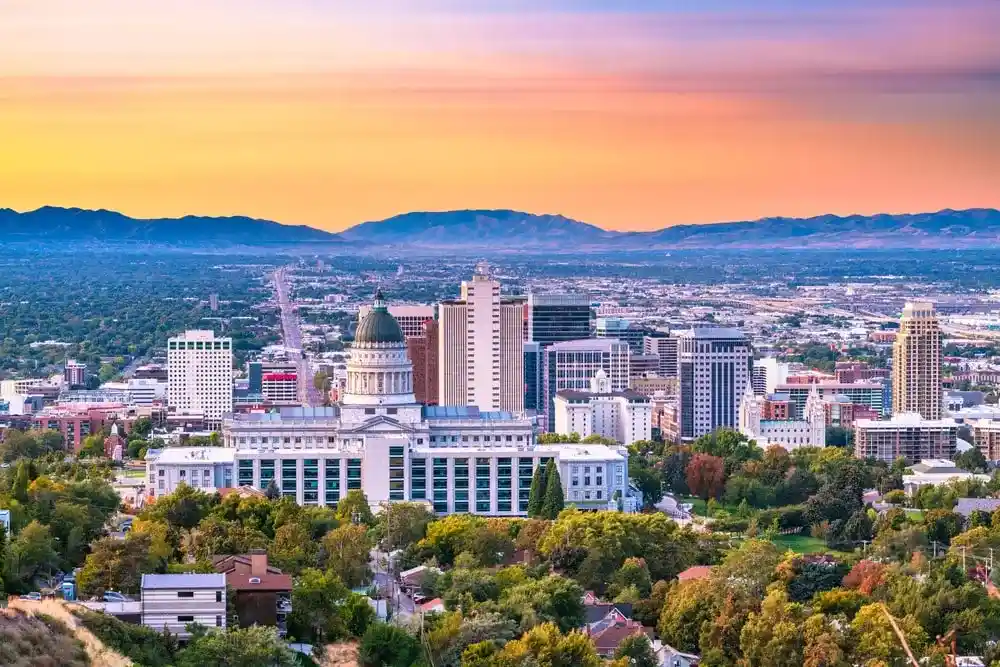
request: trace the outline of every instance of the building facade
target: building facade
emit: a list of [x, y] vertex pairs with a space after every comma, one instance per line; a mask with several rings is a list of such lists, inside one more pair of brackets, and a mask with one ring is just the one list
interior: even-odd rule
[[75, 360], [67, 360], [64, 369], [64, 381], [71, 387], [83, 387], [86, 383], [86, 365]]
[[555, 399], [555, 432], [564, 434], [577, 433], [583, 438], [593, 435], [599, 435], [627, 446], [637, 441], [650, 439], [652, 424], [652, 404], [649, 397], [631, 390], [613, 391], [609, 379], [603, 370], [599, 370], [592, 379], [589, 391], [565, 390], [557, 392]]
[[793, 417], [801, 418], [810, 393], [815, 389], [823, 401], [833, 401], [846, 402], [866, 406], [881, 416], [885, 415], [884, 394], [884, 387], [880, 384], [872, 382], [844, 383], [826, 381], [815, 383], [792, 383], [778, 384], [776, 393], [787, 396], [793, 407]]
[[204, 411], [206, 421], [212, 429], [220, 426], [224, 415], [233, 410], [233, 353], [231, 337], [217, 338], [212, 331], [192, 330], [168, 340], [167, 360], [168, 366], [168, 405], [179, 410], [199, 409]]
[[883, 421], [861, 420], [856, 421], [854, 427], [855, 456], [859, 458], [871, 458], [890, 463], [902, 456], [909, 465], [913, 465], [924, 459], [953, 459], [956, 452], [958, 424], [952, 419], [926, 420], [916, 413], [901, 413]]
[[557, 392], [563, 390], [587, 390], [593, 377], [600, 371], [604, 372], [609, 380], [612, 391], [623, 391], [628, 388], [630, 376], [629, 366], [631, 351], [627, 344], [616, 339], [587, 339], [575, 341], [568, 341], [554, 344], [543, 350], [543, 403], [545, 411], [543, 425], [550, 432], [554, 427], [554, 400]]
[[263, 399], [273, 405], [298, 405], [298, 373], [294, 373], [264, 373], [261, 378], [262, 392]]
[[[566, 500], [594, 510], [629, 505], [627, 449], [597, 445], [538, 445], [534, 421], [503, 411], [484, 411], [475, 406], [424, 406], [414, 400], [412, 371], [402, 331], [377, 297], [376, 306], [358, 328], [348, 365], [346, 389], [339, 405], [325, 408], [285, 408], [278, 411], [231, 415], [223, 422], [223, 448], [168, 448], [146, 466], [151, 487], [155, 496], [171, 493], [182, 480], [198, 479], [201, 490], [212, 490], [203, 482], [266, 489], [273, 483], [281, 493], [304, 505], [334, 506], [351, 489], [361, 489], [373, 504], [405, 500], [428, 502], [438, 513], [466, 513], [506, 516], [525, 516], [533, 470], [553, 459], [563, 475]], [[581, 480], [575, 487], [571, 481], [575, 471]]]
[[933, 304], [928, 302], [909, 302], [904, 306], [900, 323], [900, 328], [893, 345], [892, 388], [892, 402], [893, 414], [904, 413], [918, 413], [925, 419], [936, 420], [942, 417], [941, 354], [942, 336]]
[[595, 334], [596, 338], [615, 339], [627, 343], [633, 354], [643, 354], [645, 332], [638, 327], [634, 327], [630, 321], [622, 318], [601, 317], [596, 319], [595, 326]]
[[643, 354], [650, 355], [658, 355], [658, 376], [663, 377], [675, 378], [678, 374], [678, 360], [679, 340], [675, 337], [667, 335], [664, 336], [643, 336]]
[[226, 578], [224, 574], [143, 574], [141, 581], [141, 617], [143, 625], [158, 631], [166, 630], [182, 639], [189, 638], [188, 624], [196, 623], [209, 628], [226, 628]]
[[439, 306], [439, 387], [438, 398], [441, 405], [471, 405], [486, 410], [504, 410], [520, 413], [524, 408], [524, 365], [523, 350], [525, 321], [523, 300], [500, 299], [500, 283], [489, 277], [489, 266], [480, 262], [471, 281], [463, 281], [460, 300], [442, 302]]
[[974, 445], [976, 446], [988, 461], [995, 462], [1000, 461], [1000, 421], [996, 421], [992, 419], [981, 419], [977, 420], [970, 420], [966, 422], [971, 428]]
[[685, 331], [680, 334], [679, 361], [680, 389], [679, 397], [681, 437], [686, 440], [697, 438], [721, 428], [738, 428], [738, 406], [744, 390], [750, 381], [752, 369], [752, 346], [743, 332], [736, 329], [705, 327]]
[[751, 383], [748, 383], [740, 404], [740, 431], [763, 449], [776, 444], [790, 451], [800, 447], [826, 447], [826, 424], [823, 403], [815, 390], [809, 395], [803, 419], [788, 419], [786, 409], [784, 418], [767, 418], [764, 413], [768, 399], [756, 395]]
[[421, 334], [406, 338], [407, 352], [413, 367], [414, 379], [414, 394], [417, 402], [436, 406], [439, 402], [439, 356], [438, 323], [434, 319], [423, 322]]
[[539, 294], [531, 293], [528, 297], [527, 305], [528, 319], [528, 340], [537, 343], [544, 348], [554, 343], [589, 338], [591, 329], [591, 309], [589, 296], [576, 294]]

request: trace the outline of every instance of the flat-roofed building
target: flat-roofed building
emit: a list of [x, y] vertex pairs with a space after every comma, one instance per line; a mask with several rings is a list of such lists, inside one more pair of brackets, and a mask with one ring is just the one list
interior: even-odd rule
[[855, 441], [855, 456], [859, 458], [870, 458], [890, 463], [902, 456], [909, 466], [925, 459], [953, 459], [956, 451], [958, 425], [953, 419], [926, 420], [916, 413], [902, 413], [884, 421], [866, 420], [859, 420], [854, 423]]

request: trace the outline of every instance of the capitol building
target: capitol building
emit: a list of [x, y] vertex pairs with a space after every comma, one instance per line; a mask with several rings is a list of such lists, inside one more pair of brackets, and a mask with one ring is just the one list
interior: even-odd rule
[[438, 514], [459, 513], [504, 516], [525, 516], [533, 470], [553, 459], [559, 468], [567, 503], [586, 509], [635, 509], [635, 501], [628, 492], [627, 450], [623, 447], [583, 444], [540, 445], [534, 418], [502, 411], [483, 411], [474, 406], [428, 406], [416, 402], [413, 391], [413, 371], [402, 330], [378, 292], [372, 308], [358, 326], [348, 363], [346, 387], [339, 404], [331, 407], [302, 407], [224, 416], [222, 427], [223, 447], [175, 447], [165, 449], [147, 462], [148, 495], [153, 498], [172, 492], [182, 482], [205, 491], [239, 487], [266, 489], [273, 481], [282, 494], [303, 505], [334, 506], [348, 490], [362, 489], [374, 507], [390, 501], [426, 501]]

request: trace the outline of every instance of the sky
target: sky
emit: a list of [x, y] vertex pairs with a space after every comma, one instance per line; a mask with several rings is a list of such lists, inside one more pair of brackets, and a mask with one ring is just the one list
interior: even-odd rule
[[0, 206], [23, 210], [52, 205], [115, 209], [137, 217], [239, 214], [335, 230], [409, 211], [493, 207], [562, 214], [610, 229], [641, 230], [680, 224], [839, 213], [911, 212], [1000, 205], [1000, 0], [115, 0], [0, 0]]

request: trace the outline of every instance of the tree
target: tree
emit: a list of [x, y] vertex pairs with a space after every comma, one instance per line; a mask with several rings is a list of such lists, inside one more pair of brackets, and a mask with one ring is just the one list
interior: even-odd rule
[[530, 628], [541, 623], [553, 623], [565, 632], [582, 626], [585, 618], [585, 611], [582, 600], [584, 591], [577, 583], [570, 579], [556, 575], [551, 575], [539, 580], [530, 580], [512, 587], [501, 594], [498, 606], [500, 612], [519, 623], [522, 629]]
[[444, 616], [438, 626], [427, 634], [427, 647], [432, 659], [431, 664], [441, 667], [459, 667], [466, 664], [462, 659], [463, 653], [471, 646], [484, 643], [492, 647], [491, 655], [516, 636], [516, 627], [512, 621], [499, 614], [481, 611], [477, 611], [471, 615], [454, 612]]
[[281, 496], [281, 492], [274, 478], [272, 478], [269, 482], [265, 491], [265, 495], [268, 500], [273, 501], [278, 500]]
[[369, 561], [372, 544], [363, 525], [345, 524], [329, 532], [322, 540], [322, 550], [325, 555], [325, 565], [327, 570], [335, 572], [348, 587], [354, 587], [362, 585], [369, 577]]
[[427, 527], [435, 517], [422, 503], [404, 502], [397, 502], [385, 505], [377, 518], [376, 531], [380, 548], [385, 551], [392, 551], [407, 547], [425, 538]]
[[545, 492], [546, 476], [542, 466], [536, 466], [530, 487], [527, 512], [529, 517], [536, 518], [542, 518], [542, 512], [545, 499]]
[[15, 475], [11, 491], [11, 496], [20, 503], [25, 503], [28, 499], [28, 489], [29, 483], [28, 462], [23, 459], [18, 465]]
[[[853, 656], [855, 664], [872, 664], [875, 660], [887, 665], [905, 664], [906, 655], [887, 615], [885, 607], [880, 604], [869, 604], [860, 609], [850, 625], [856, 640]], [[896, 619], [896, 623], [906, 639], [908, 644], [916, 655], [921, 655], [927, 642], [927, 637], [917, 620], [910, 616]]]
[[517, 640], [508, 642], [491, 663], [497, 667], [534, 667], [535, 665], [549, 667], [600, 667], [601, 662], [589, 637], [577, 630], [563, 635], [554, 624], [543, 624], [532, 629]]
[[725, 465], [723, 459], [719, 457], [701, 453], [694, 455], [688, 465], [686, 473], [686, 480], [691, 492], [705, 500], [717, 497], [723, 488], [725, 477]]
[[295, 579], [292, 594], [292, 611], [289, 617], [289, 632], [300, 641], [322, 645], [341, 638], [348, 634], [340, 609], [350, 592], [335, 573], [322, 571], [315, 569], [306, 569]]
[[10, 543], [6, 560], [7, 572], [6, 582], [13, 584], [20, 592], [26, 586], [30, 586], [36, 576], [50, 574], [58, 570], [59, 558], [49, 528], [34, 519], [18, 533]]
[[963, 520], [962, 516], [954, 512], [946, 510], [930, 510], [925, 515], [923, 520], [926, 527], [927, 537], [929, 541], [936, 541], [945, 544], [949, 544], [952, 538], [963, 532]]
[[743, 434], [732, 429], [722, 428], [700, 437], [692, 445], [692, 450], [695, 454], [700, 453], [718, 457], [723, 459], [725, 464], [725, 473], [729, 475], [739, 469], [746, 461], [759, 460], [763, 457], [763, 451], [752, 441]]
[[141, 515], [143, 519], [164, 521], [173, 528], [193, 529], [207, 515], [216, 502], [218, 497], [196, 490], [185, 483], [180, 483], [173, 493], [161, 497], [144, 509]]
[[422, 653], [420, 644], [415, 637], [400, 628], [383, 623], [374, 623], [368, 629], [362, 639], [359, 649], [359, 661], [362, 667], [412, 667], [418, 663]]
[[554, 460], [550, 459], [546, 467], [545, 497], [541, 513], [543, 518], [553, 520], [557, 518], [564, 506], [564, 495], [559, 472]]
[[279, 637], [275, 628], [256, 626], [245, 628], [232, 628], [225, 631], [211, 631], [195, 637], [188, 646], [178, 653], [176, 667], [202, 667], [206, 665], [217, 665], [221, 667], [296, 667], [299, 663], [294, 653]]
[[151, 536], [146, 533], [130, 533], [127, 539], [122, 540], [111, 537], [103, 538], [95, 542], [80, 571], [77, 580], [81, 595], [86, 597], [103, 595], [106, 591], [116, 591], [133, 594], [139, 592], [142, 573], [151, 572], [150, 561]]
[[630, 477], [642, 495], [644, 509], [649, 510], [653, 509], [658, 502], [663, 498], [662, 475], [655, 469], [647, 467], [639, 467], [636, 469], [629, 469]]
[[352, 592], [341, 607], [340, 613], [347, 631], [352, 636], [360, 638], [366, 633], [368, 627], [378, 619], [375, 610], [369, 602], [367, 597]]
[[718, 598], [719, 592], [715, 584], [707, 578], [672, 584], [672, 589], [666, 597], [657, 626], [660, 636], [672, 646], [687, 652], [698, 652], [700, 627], [705, 623], [715, 618], [719, 605]]
[[624, 639], [619, 645], [614, 655], [615, 659], [626, 659], [626, 664], [630, 667], [659, 667], [659, 663], [654, 652], [648, 637], [642, 633], [638, 633]]
[[799, 604], [789, 602], [785, 593], [779, 589], [771, 592], [764, 600], [760, 612], [751, 612], [740, 634], [740, 649], [743, 654], [745, 667], [801, 667], [804, 661], [805, 640], [802, 626], [805, 616], [804, 612]]
[[977, 473], [988, 471], [988, 461], [977, 446], [956, 455], [954, 459], [954, 463], [958, 468]]
[[82, 458], [98, 458], [103, 457], [105, 453], [104, 446], [104, 432], [99, 432], [85, 438], [82, 442], [80, 450], [78, 455]]
[[276, 565], [289, 573], [296, 574], [306, 567], [315, 566], [319, 549], [308, 528], [302, 522], [296, 521], [282, 525], [275, 531], [275, 535], [269, 549], [269, 555]]
[[336, 510], [337, 517], [343, 522], [358, 523], [370, 527], [375, 525], [375, 518], [367, 498], [363, 491], [359, 489], [354, 489], [347, 492], [345, 496], [338, 502]]

